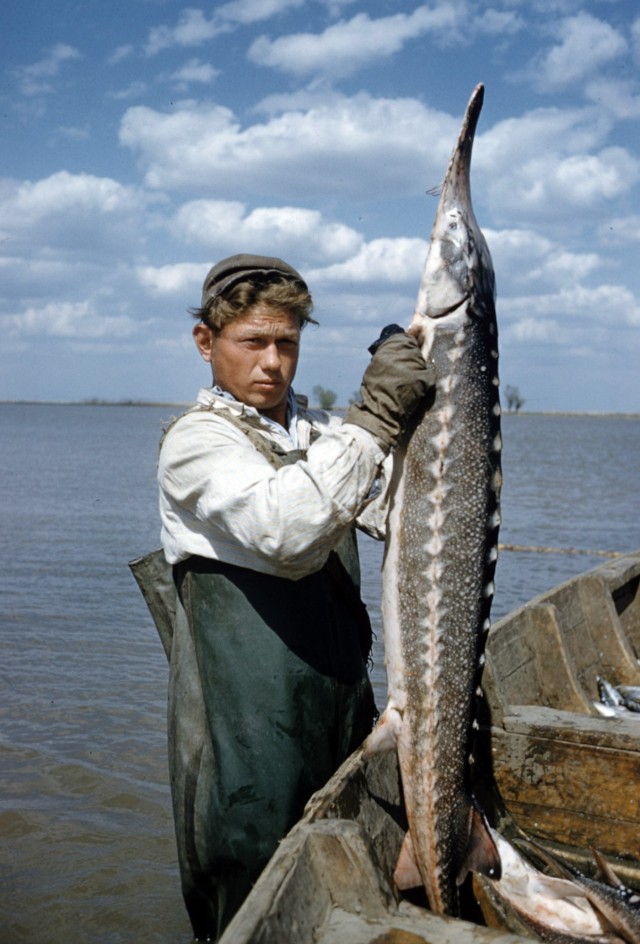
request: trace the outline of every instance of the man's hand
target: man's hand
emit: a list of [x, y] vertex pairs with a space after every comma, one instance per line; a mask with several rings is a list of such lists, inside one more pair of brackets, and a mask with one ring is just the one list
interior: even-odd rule
[[362, 401], [349, 407], [344, 421], [365, 428], [377, 438], [387, 450], [392, 449], [398, 442], [410, 418], [418, 408], [431, 406], [435, 384], [435, 371], [432, 365], [428, 365], [423, 358], [418, 341], [396, 325], [384, 329], [379, 339], [370, 348], [373, 354], [372, 359], [364, 374], [360, 390]]

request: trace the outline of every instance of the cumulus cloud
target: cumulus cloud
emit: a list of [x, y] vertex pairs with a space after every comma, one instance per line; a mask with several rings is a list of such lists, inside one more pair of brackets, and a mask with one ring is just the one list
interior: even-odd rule
[[417, 291], [427, 249], [427, 241], [421, 239], [399, 238], [381, 238], [372, 240], [364, 245], [351, 257], [342, 262], [313, 270], [310, 274], [311, 279], [318, 282], [331, 282], [357, 284], [398, 283], [408, 282], [414, 284]]
[[[594, 252], [573, 252], [551, 239], [531, 230], [517, 229], [496, 230], [485, 228], [484, 232], [491, 251], [495, 269], [498, 274], [505, 273], [512, 291], [518, 286], [541, 285], [547, 290], [551, 287], [561, 287], [578, 282], [589, 275], [601, 265], [600, 257]], [[500, 283], [497, 288], [501, 291]]]
[[60, 171], [44, 179], [36, 182], [26, 181], [18, 185], [13, 194], [6, 202], [3, 208], [3, 219], [11, 221], [12, 225], [27, 225], [48, 215], [55, 214], [65, 214], [73, 210], [80, 209], [86, 212], [112, 213], [124, 209], [131, 209], [140, 205], [140, 197], [134, 189], [123, 185], [110, 178], [100, 178], [85, 173], [74, 175], [66, 171]]
[[321, 193], [348, 194], [350, 198], [415, 191], [426, 179], [440, 180], [458, 132], [458, 121], [413, 99], [377, 99], [363, 93], [350, 98], [336, 97], [302, 111], [288, 111], [244, 128], [230, 110], [211, 103], [186, 103], [167, 115], [144, 106], [127, 110], [120, 127], [120, 142], [138, 153], [146, 171], [146, 183], [153, 187], [214, 192], [222, 187], [243, 194], [308, 200]]
[[[137, 191], [109, 178], [99, 178], [89, 174], [73, 175], [66, 171], [60, 171], [45, 179], [33, 182], [25, 181], [11, 189], [6, 185], [0, 199], [0, 213], [2, 220], [2, 227], [0, 238], [15, 243], [16, 239], [37, 235], [39, 243], [44, 243], [48, 237], [56, 247], [56, 237], [67, 231], [71, 240], [78, 237], [77, 225], [83, 222], [85, 227], [94, 231], [96, 242], [100, 244], [100, 218], [107, 216], [115, 221], [141, 210], [148, 201]], [[85, 247], [77, 243], [78, 250]]]
[[533, 319], [537, 322], [544, 322], [549, 319], [563, 326], [568, 331], [577, 327], [585, 333], [603, 330], [608, 331], [620, 327], [637, 327], [640, 323], [640, 307], [633, 293], [625, 286], [613, 284], [603, 284], [592, 286], [581, 284], [571, 284], [557, 291], [532, 295], [511, 297], [501, 300], [500, 311], [510, 332], [515, 325]]
[[35, 307], [29, 307], [23, 312], [6, 319], [14, 333], [21, 335], [33, 335], [66, 338], [96, 339], [109, 337], [122, 338], [130, 336], [136, 329], [135, 321], [126, 316], [111, 316], [97, 310], [94, 303], [90, 301], [84, 301], [73, 303], [57, 301]]
[[507, 218], [520, 224], [525, 219], [538, 217], [543, 214], [549, 218], [557, 217], [570, 211], [587, 212], [595, 206], [614, 199], [630, 191], [637, 181], [640, 173], [640, 163], [634, 154], [622, 147], [601, 147], [607, 137], [608, 119], [592, 109], [538, 109], [519, 118], [498, 123], [481, 138], [481, 146], [476, 148], [475, 167], [484, 169], [487, 185], [487, 198], [498, 218]]
[[592, 75], [609, 62], [625, 54], [629, 48], [624, 36], [610, 24], [585, 12], [581, 12], [576, 15], [560, 21], [554, 28], [560, 41], [547, 52], [535, 59], [529, 71], [530, 77], [542, 91], [554, 91], [579, 82]]
[[320, 211], [294, 207], [258, 207], [249, 211], [243, 203], [234, 201], [198, 200], [183, 205], [176, 214], [172, 227], [189, 244], [202, 246], [224, 252], [231, 246], [251, 246], [256, 251], [302, 258], [330, 261], [343, 258], [357, 250], [363, 238], [355, 230], [343, 224], [324, 220]]
[[206, 266], [193, 263], [179, 263], [165, 266], [137, 266], [136, 275], [140, 284], [150, 295], [158, 297], [180, 295], [185, 296], [194, 295], [196, 288], [200, 289], [207, 270]]
[[258, 64], [302, 76], [321, 73], [333, 78], [346, 76], [369, 64], [397, 53], [407, 41], [418, 38], [428, 33], [438, 36], [456, 34], [466, 12], [464, 4], [447, 2], [432, 6], [426, 5], [419, 7], [410, 14], [402, 13], [375, 19], [364, 13], [357, 14], [350, 20], [333, 24], [320, 34], [302, 33], [279, 37], [273, 41], [264, 35], [255, 40], [248, 51], [248, 58]]
[[639, 168], [638, 160], [621, 148], [608, 148], [596, 154], [576, 154], [564, 158], [559, 155], [550, 155], [530, 160], [510, 175], [510, 191], [500, 199], [498, 186], [491, 188], [502, 204], [513, 208], [518, 207], [521, 212], [537, 214], [543, 212], [548, 216], [558, 215], [571, 208], [587, 210], [595, 204], [617, 197], [630, 190], [637, 180]]

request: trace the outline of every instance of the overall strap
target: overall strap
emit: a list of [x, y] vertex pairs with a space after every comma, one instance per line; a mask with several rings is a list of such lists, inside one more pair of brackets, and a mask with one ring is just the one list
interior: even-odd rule
[[[151, 612], [168, 657], [170, 656], [175, 616], [175, 588], [173, 582], [172, 569], [167, 563], [161, 549], [132, 561], [129, 565]], [[337, 550], [332, 550], [323, 568], [330, 578], [335, 589], [350, 607], [357, 624], [361, 650], [366, 661], [370, 658], [373, 633], [367, 609], [361, 598], [357, 582], [342, 559], [339, 546], [344, 544], [343, 551], [349, 557], [348, 544], [356, 539], [350, 531], [339, 543]], [[237, 414], [229, 410], [215, 414], [242, 431], [256, 449], [276, 469], [305, 459], [307, 451], [303, 449], [287, 450], [265, 437], [241, 414]], [[160, 449], [169, 430], [185, 416], [199, 412], [213, 412], [213, 407], [198, 404], [173, 419], [163, 432]]]
[[[285, 450], [279, 444], [266, 438], [245, 415], [228, 410], [215, 410], [216, 416], [243, 432], [251, 442], [257, 452], [267, 459], [274, 468], [279, 468], [285, 465], [292, 464], [306, 457], [306, 450]], [[177, 417], [172, 418], [171, 422], [163, 431], [160, 443], [160, 450], [170, 430], [183, 418], [194, 413], [205, 412], [214, 413], [213, 405], [196, 404]]]

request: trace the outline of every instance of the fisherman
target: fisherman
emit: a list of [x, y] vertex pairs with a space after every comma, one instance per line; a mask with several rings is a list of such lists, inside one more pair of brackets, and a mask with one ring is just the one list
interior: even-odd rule
[[367, 669], [372, 633], [360, 595], [355, 523], [381, 537], [374, 487], [382, 465], [434, 381], [415, 340], [396, 326], [383, 332], [362, 380], [361, 402], [350, 406], [343, 421], [308, 406], [292, 389], [303, 327], [312, 320], [312, 298], [300, 273], [280, 259], [244, 254], [222, 260], [207, 273], [193, 334], [200, 356], [213, 367], [213, 387], [200, 390], [196, 405], [169, 427], [161, 446], [158, 475], [164, 556], [172, 568], [178, 599], [170, 657], [168, 724], [170, 777], [183, 895], [196, 940], [217, 940], [280, 842], [302, 813], [304, 804], [369, 733], [376, 712]]

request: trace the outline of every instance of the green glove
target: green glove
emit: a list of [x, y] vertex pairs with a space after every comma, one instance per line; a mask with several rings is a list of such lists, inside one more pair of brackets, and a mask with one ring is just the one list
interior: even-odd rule
[[433, 403], [435, 384], [435, 370], [432, 364], [426, 364], [417, 341], [397, 326], [390, 326], [382, 332], [381, 338], [370, 348], [373, 354], [372, 359], [365, 372], [360, 389], [361, 402], [350, 405], [345, 416], [344, 422], [360, 426], [375, 436], [386, 449], [390, 450], [397, 444], [411, 417], [419, 407], [427, 408]]

